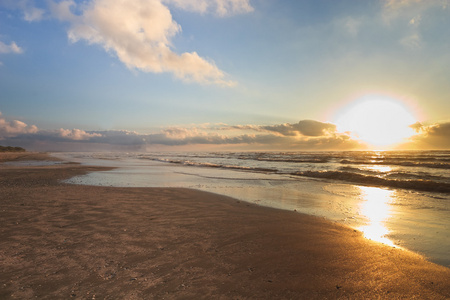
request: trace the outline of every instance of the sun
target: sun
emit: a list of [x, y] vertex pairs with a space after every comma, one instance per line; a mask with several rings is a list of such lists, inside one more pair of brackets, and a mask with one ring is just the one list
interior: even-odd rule
[[366, 96], [355, 101], [337, 112], [334, 122], [337, 126], [337, 129], [342, 132], [350, 132], [354, 138], [358, 139], [368, 144], [373, 147], [382, 148], [388, 148], [403, 141], [407, 138], [415, 134], [415, 132], [410, 126], [418, 121], [417, 120], [406, 105], [400, 101], [386, 97], [378, 96]]

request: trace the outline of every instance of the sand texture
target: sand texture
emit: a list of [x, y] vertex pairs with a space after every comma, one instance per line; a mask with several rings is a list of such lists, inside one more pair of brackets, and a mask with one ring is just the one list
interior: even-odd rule
[[73, 164], [33, 167], [15, 167], [0, 165], [0, 299], [150, 299], [416, 299], [450, 299], [450, 269], [430, 263], [418, 255], [366, 240], [360, 233], [342, 225], [319, 218], [292, 212], [260, 207], [219, 195], [187, 189], [161, 188], [124, 188], [81, 186], [62, 184], [57, 180], [99, 169]]

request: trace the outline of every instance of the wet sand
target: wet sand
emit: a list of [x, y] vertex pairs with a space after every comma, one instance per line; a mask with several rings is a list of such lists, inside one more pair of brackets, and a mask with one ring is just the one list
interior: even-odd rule
[[[450, 299], [450, 269], [430, 263], [420, 256], [410, 252], [365, 240], [360, 233], [342, 225], [308, 215], [256, 206], [224, 196], [194, 190], [167, 188], [124, 188], [64, 185], [58, 180], [100, 169], [72, 164], [32, 167], [16, 167], [0, 165], [0, 299], [68, 299], [250, 299], [378, 299]], [[17, 159], [12, 155], [0, 154], [0, 161]], [[34, 154], [28, 153], [25, 160], [33, 159]], [[46, 159], [42, 154], [36, 154], [38, 159]]]

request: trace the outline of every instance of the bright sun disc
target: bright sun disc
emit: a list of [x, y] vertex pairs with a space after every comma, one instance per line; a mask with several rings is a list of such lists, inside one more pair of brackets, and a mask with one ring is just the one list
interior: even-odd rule
[[384, 147], [398, 143], [405, 139], [415, 134], [414, 130], [409, 126], [417, 122], [416, 118], [412, 114], [409, 110], [402, 102], [384, 97], [374, 96], [360, 99], [347, 106], [336, 115], [335, 122], [339, 131], [344, 132], [350, 132], [356, 138], [376, 147]]

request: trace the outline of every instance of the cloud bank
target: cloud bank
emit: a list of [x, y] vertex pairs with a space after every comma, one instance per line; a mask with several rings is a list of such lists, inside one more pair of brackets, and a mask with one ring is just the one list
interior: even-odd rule
[[101, 136], [101, 134], [93, 133], [89, 133], [83, 130], [77, 129], [67, 130], [69, 129], [62, 129], [50, 131], [40, 130], [34, 125], [30, 125], [18, 120], [13, 120], [9, 121], [1, 115], [0, 111], [0, 142], [4, 141], [3, 144], [7, 141], [24, 139], [37, 142], [41, 140], [66, 141], [86, 141], [92, 138]]
[[260, 128], [269, 131], [275, 132], [285, 136], [297, 136], [302, 135], [306, 136], [315, 137], [327, 135], [336, 132], [336, 125], [329, 123], [324, 123], [312, 120], [303, 120], [295, 124], [286, 124], [270, 126], [264, 126]]
[[231, 126], [223, 124], [219, 125], [206, 125], [195, 127], [171, 127], [162, 129], [158, 132], [147, 134], [139, 134], [138, 132], [122, 130], [96, 131], [86, 131], [79, 129], [40, 130], [34, 125], [30, 126], [23, 122], [17, 120], [9, 121], [0, 116], [0, 144], [7, 145], [21, 146], [31, 150], [52, 151], [70, 151], [77, 150], [92, 151], [97, 149], [108, 150], [122, 149], [131, 151], [136, 150], [142, 151], [154, 147], [165, 147], [169, 149], [179, 146], [199, 147], [210, 146], [233, 147], [245, 149], [279, 149], [302, 150], [349, 149], [361, 148], [361, 144], [351, 139], [348, 135], [336, 132], [336, 127], [332, 124], [310, 120], [306, 120], [293, 124], [288, 123], [270, 126], [250, 125]]
[[[302, 120], [297, 123], [289, 123], [269, 125], [256, 125], [252, 124], [244, 125], [208, 124], [186, 127], [168, 127], [153, 133], [143, 134], [133, 131], [122, 130], [88, 131], [77, 129], [40, 130], [37, 126], [27, 124], [18, 120], [9, 121], [0, 115], [0, 145], [7, 146], [21, 146], [30, 150], [49, 151], [92, 151], [101, 150], [112, 151], [116, 150], [133, 151], [144, 151], [154, 149], [174, 150], [179, 149], [202, 149], [213, 148], [241, 150], [288, 150], [292, 151], [315, 150], [357, 150], [366, 149], [365, 144], [351, 137], [350, 133], [338, 132], [334, 124], [321, 122], [313, 120]], [[411, 126], [417, 133], [404, 144], [399, 146], [399, 149], [450, 149], [450, 122], [443, 122], [426, 125], [418, 123]]]
[[437, 123], [429, 125], [425, 125], [421, 123], [417, 123], [411, 126], [418, 134], [414, 136], [410, 139], [410, 142], [405, 145], [406, 148], [419, 149], [450, 149], [450, 120], [449, 122]]
[[227, 79], [227, 75], [215, 65], [214, 61], [201, 57], [195, 52], [176, 53], [171, 42], [173, 37], [181, 32], [181, 27], [173, 18], [168, 4], [183, 9], [204, 13], [211, 11], [220, 16], [248, 12], [252, 10], [248, 0], [217, 0], [213, 1], [199, 0], [135, 0], [131, 2], [124, 0], [92, 0], [82, 4], [77, 4], [72, 0], [66, 0], [56, 3], [51, 1], [51, 9], [54, 16], [60, 20], [69, 23], [68, 37], [71, 42], [85, 41], [89, 44], [96, 44], [101, 46], [108, 52], [113, 54], [130, 69], [136, 69], [146, 72], [160, 73], [165, 72], [172, 73], [177, 78], [187, 82], [195, 82], [203, 84], [215, 84], [223, 86], [231, 86], [236, 83]]

